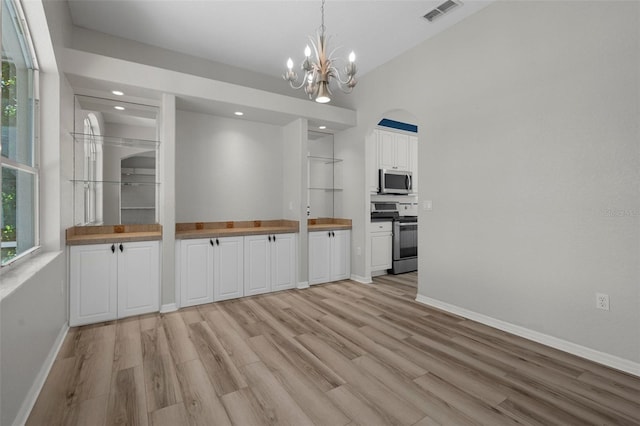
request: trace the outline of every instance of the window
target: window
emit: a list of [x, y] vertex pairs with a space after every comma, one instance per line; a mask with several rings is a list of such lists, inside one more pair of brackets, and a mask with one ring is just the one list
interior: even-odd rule
[[0, 219], [2, 266], [23, 254], [30, 252], [38, 245], [38, 173], [36, 137], [37, 111], [36, 87], [34, 83], [37, 79], [37, 71], [32, 46], [20, 7], [11, 0], [2, 0], [2, 72], [1, 89], [2, 93], [1, 106], [1, 152], [0, 161], [1, 173], [2, 207]]

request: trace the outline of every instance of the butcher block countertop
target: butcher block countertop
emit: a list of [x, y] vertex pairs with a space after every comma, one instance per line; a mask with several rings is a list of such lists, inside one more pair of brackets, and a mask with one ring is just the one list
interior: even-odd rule
[[323, 231], [348, 230], [352, 229], [352, 219], [330, 218], [319, 218], [315, 219], [308, 219], [308, 232]]
[[175, 238], [180, 239], [211, 238], [218, 238], [236, 236], [259, 235], [293, 233], [299, 232], [299, 222], [290, 220], [255, 220], [251, 221], [204, 222], [184, 223], [177, 223]]
[[128, 242], [162, 240], [162, 226], [158, 224], [146, 224], [144, 225], [123, 225], [101, 226], [77, 226], [66, 229], [66, 245], [77, 245], [100, 244]]

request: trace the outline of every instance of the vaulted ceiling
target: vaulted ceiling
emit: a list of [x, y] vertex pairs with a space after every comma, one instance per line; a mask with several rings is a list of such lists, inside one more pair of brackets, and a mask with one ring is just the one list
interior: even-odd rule
[[[309, 36], [313, 36], [320, 25], [320, 0], [273, 1], [163, 0], [68, 0], [74, 25], [112, 35], [235, 66], [279, 78], [290, 56], [299, 67]], [[488, 5], [491, 1], [463, 0], [459, 6], [432, 22], [428, 22], [423, 16], [446, 0], [400, 1], [352, 1], [329, 0], [325, 6], [325, 22], [327, 33], [331, 38], [330, 48], [340, 47], [336, 55], [345, 60], [351, 50], [356, 51], [359, 77]]]

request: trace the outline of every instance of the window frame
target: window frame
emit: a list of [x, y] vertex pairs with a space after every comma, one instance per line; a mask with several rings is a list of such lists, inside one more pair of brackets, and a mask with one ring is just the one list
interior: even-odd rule
[[[6, 168], [20, 172], [27, 173], [33, 177], [33, 189], [31, 210], [33, 215], [33, 246], [10, 259], [5, 262], [0, 261], [0, 268], [4, 268], [29, 256], [41, 248], [40, 233], [40, 117], [39, 70], [35, 48], [22, 5], [20, 0], [0, 0], [12, 8], [15, 15], [11, 14], [22, 36], [20, 43], [22, 51], [31, 73], [33, 95], [30, 101], [32, 127], [30, 136], [32, 166], [0, 155], [0, 171]], [[0, 189], [2, 186], [2, 173], [0, 173]], [[2, 38], [0, 34], [0, 46], [2, 46]], [[0, 236], [0, 246], [2, 241]]]

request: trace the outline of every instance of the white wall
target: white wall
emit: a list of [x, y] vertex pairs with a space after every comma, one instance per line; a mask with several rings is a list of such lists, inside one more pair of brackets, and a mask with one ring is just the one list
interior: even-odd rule
[[282, 219], [283, 215], [283, 131], [282, 127], [237, 119], [232, 119], [178, 110], [176, 126], [176, 222]]
[[299, 285], [304, 286], [308, 282], [307, 263], [308, 254], [307, 249], [307, 227], [306, 204], [307, 182], [306, 178], [307, 172], [307, 132], [308, 124], [306, 119], [298, 119], [283, 127], [283, 142], [282, 146], [283, 168], [283, 210], [282, 219], [299, 221], [297, 274]]
[[[48, 252], [31, 261], [31, 268], [32, 273], [21, 271], [16, 274], [23, 281], [21, 286], [0, 301], [0, 334], [1, 338], [0, 351], [0, 424], [5, 425], [19, 424], [25, 420], [44, 380], [66, 330], [67, 316], [67, 293], [65, 289], [66, 274], [65, 255], [61, 252]], [[3, 271], [3, 280], [14, 278], [12, 271]]]
[[[356, 157], [365, 151], [354, 146], [363, 142], [366, 133], [385, 110], [404, 109], [418, 117], [420, 129], [420, 200], [433, 200], [433, 212], [420, 210], [419, 253], [419, 294], [443, 302], [636, 363], [640, 362], [640, 269], [640, 157], [639, 153], [640, 3], [631, 2], [569, 2], [498, 2], [362, 78], [350, 101], [358, 110], [359, 128], [341, 138], [347, 152], [353, 144]], [[595, 309], [595, 292], [610, 294], [612, 309], [608, 312]], [[345, 190], [344, 197], [358, 196]], [[357, 205], [348, 210], [356, 214]]]

